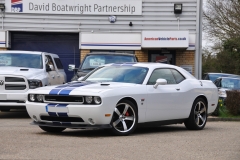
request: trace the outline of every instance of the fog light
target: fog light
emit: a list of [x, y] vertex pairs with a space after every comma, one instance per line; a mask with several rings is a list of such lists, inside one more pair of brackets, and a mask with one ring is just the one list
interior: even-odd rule
[[92, 103], [93, 99], [92, 96], [86, 96], [85, 99], [88, 104]]
[[38, 120], [36, 116], [34, 115], [33, 114], [33, 118], [36, 123]]
[[38, 101], [41, 102], [43, 102], [43, 95], [38, 95], [36, 96]]
[[30, 94], [29, 99], [30, 97], [30, 101], [33, 101], [31, 102], [35, 101], [35, 95], [34, 94]]
[[94, 101], [96, 104], [100, 104], [101, 102], [101, 98], [99, 97], [94, 97]]
[[91, 118], [89, 118], [88, 121], [91, 125], [94, 125], [95, 123], [93, 119]]

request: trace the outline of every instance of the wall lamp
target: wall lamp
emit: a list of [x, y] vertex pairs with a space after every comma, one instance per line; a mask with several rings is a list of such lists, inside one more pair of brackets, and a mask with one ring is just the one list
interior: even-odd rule
[[182, 12], [182, 4], [174, 4], [174, 14], [181, 14]]
[[130, 21], [129, 26], [133, 26], [133, 23], [131, 22]]
[[5, 4], [4, 3], [0, 3], [0, 9], [1, 11], [5, 11]]

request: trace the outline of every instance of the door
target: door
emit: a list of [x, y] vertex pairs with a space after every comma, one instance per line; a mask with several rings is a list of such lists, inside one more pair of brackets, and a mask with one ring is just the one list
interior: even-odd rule
[[74, 72], [70, 71], [68, 71], [68, 65], [71, 64], [75, 64], [75, 66], [79, 66], [80, 65], [80, 61], [79, 40], [79, 33], [62, 33], [40, 32], [11, 32], [11, 50], [18, 50], [35, 51], [39, 51], [57, 54], [61, 60], [65, 71], [67, 75], [67, 81], [69, 82], [74, 75]]
[[149, 57], [148, 60], [150, 62], [155, 62], [162, 63], [171, 64], [175, 65], [176, 64], [175, 61], [175, 50], [148, 50], [149, 55], [147, 56]]
[[48, 78], [48, 85], [54, 85], [59, 84], [58, 75], [56, 67], [53, 61], [51, 56], [49, 55], [45, 55], [45, 61], [46, 69], [48, 66], [51, 70], [47, 72]]
[[[163, 68], [159, 69], [157, 69], [153, 71], [152, 75], [151, 75], [147, 84], [148, 98], [148, 106], [146, 114], [146, 120], [149, 121], [158, 121], [184, 118], [185, 114], [180, 110], [184, 109], [184, 95], [182, 92], [182, 87], [181, 83], [185, 78], [177, 71], [173, 69]], [[167, 80], [167, 84], [165, 85], [160, 85], [156, 88], [152, 87], [155, 85], [157, 79], [161, 79], [159, 78]], [[178, 74], [179, 77], [176, 77], [175, 74]]]

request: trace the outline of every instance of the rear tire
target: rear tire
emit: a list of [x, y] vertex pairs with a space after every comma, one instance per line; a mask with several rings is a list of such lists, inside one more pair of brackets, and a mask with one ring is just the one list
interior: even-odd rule
[[111, 129], [112, 133], [118, 136], [126, 136], [130, 134], [136, 129], [138, 121], [138, 114], [136, 106], [130, 101], [128, 100], [121, 100], [116, 106], [114, 110], [113, 116], [111, 122], [111, 123], [112, 128]]
[[192, 130], [200, 130], [204, 128], [206, 124], [207, 120], [207, 105], [206, 101], [202, 98], [197, 98], [194, 102], [192, 107], [191, 112], [189, 117], [184, 123], [187, 129]]
[[52, 127], [43, 126], [39, 126], [41, 129], [47, 132], [56, 133], [61, 132], [67, 128]]

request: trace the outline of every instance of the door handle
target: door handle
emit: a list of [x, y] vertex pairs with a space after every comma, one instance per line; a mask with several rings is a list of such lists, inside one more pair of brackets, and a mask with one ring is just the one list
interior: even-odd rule
[[176, 88], [177, 91], [181, 90], [179, 89], [181, 88]]
[[52, 75], [52, 79], [53, 78], [56, 76]]

